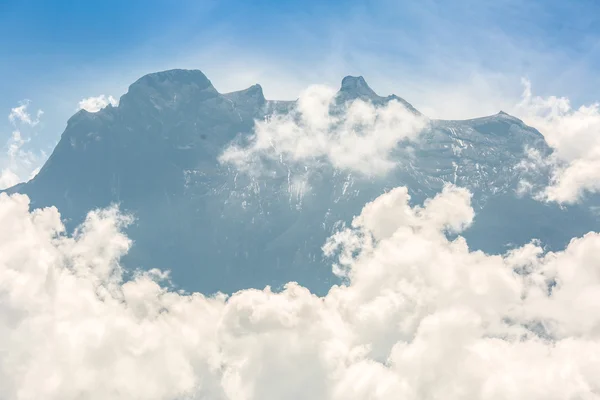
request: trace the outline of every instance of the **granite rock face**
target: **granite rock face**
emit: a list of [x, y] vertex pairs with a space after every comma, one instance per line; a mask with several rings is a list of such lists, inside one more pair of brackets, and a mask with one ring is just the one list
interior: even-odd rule
[[[173, 282], [180, 288], [208, 293], [271, 285], [277, 288], [289, 281], [296, 281], [321, 294], [338, 281], [331, 273], [331, 261], [323, 258], [321, 246], [342, 221], [350, 222], [366, 202], [396, 186], [407, 185], [416, 204], [435, 194], [448, 182], [471, 189], [477, 216], [474, 224], [465, 234], [471, 247], [489, 252], [503, 252], [508, 247], [539, 239], [550, 248], [560, 248], [572, 237], [598, 228], [600, 222], [590, 207], [596, 200], [562, 209], [555, 205], [541, 203], [516, 193], [519, 183], [528, 172], [517, 167], [529, 148], [548, 155], [550, 151], [541, 134], [518, 119], [502, 112], [492, 116], [462, 121], [431, 120], [417, 143], [412, 145], [412, 157], [398, 161], [398, 167], [383, 177], [369, 179], [328, 167], [312, 172], [310, 192], [300, 196], [290, 190], [289, 175], [280, 171], [261, 178], [246, 176], [230, 166], [219, 163], [219, 156], [232, 140], [251, 135], [255, 122], [275, 112], [284, 113], [293, 108], [294, 102], [266, 100], [259, 84], [233, 93], [220, 94], [201, 71], [173, 70], [146, 75], [131, 85], [117, 107], [109, 106], [96, 113], [80, 111], [70, 119], [58, 145], [38, 175], [32, 180], [7, 190], [29, 194], [33, 207], [57, 206], [70, 229], [80, 223], [89, 210], [118, 202], [122, 210], [135, 214], [136, 222], [127, 230], [135, 245], [124, 261], [126, 268], [171, 268]], [[336, 99], [339, 105], [358, 98], [380, 106], [392, 100], [398, 101], [416, 115], [421, 115], [411, 104], [394, 95], [383, 97], [375, 93], [361, 77], [345, 77]], [[526, 177], [542, 186], [548, 178], [546, 173]]]

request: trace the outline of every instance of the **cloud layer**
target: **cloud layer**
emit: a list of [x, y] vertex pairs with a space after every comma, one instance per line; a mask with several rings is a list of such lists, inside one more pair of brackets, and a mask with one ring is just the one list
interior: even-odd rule
[[0, 386], [5, 399], [182, 399], [398, 399], [496, 399], [523, 398], [532, 399], [599, 398], [600, 388], [600, 306], [600, 235], [593, 233], [572, 241], [565, 251], [545, 254], [535, 242], [499, 257], [470, 251], [461, 236], [450, 242], [443, 232], [460, 232], [474, 217], [467, 190], [449, 186], [421, 207], [410, 208], [406, 188], [397, 188], [368, 203], [350, 226], [330, 238], [323, 249], [335, 262], [337, 272], [348, 279], [347, 286], [334, 287], [322, 298], [291, 282], [280, 294], [266, 290], [244, 290], [229, 296], [178, 293], [164, 285], [169, 275], [156, 270], [135, 273], [132, 280], [124, 280], [119, 260], [132, 243], [120, 230], [131, 221], [114, 208], [92, 211], [73, 237], [65, 234], [56, 208], [29, 212], [27, 196], [0, 194], [0, 337]]
[[380, 175], [386, 173], [397, 164], [390, 156], [392, 152], [403, 140], [415, 140], [427, 123], [425, 118], [415, 115], [399, 102], [391, 101], [384, 106], [375, 106], [368, 102], [357, 100], [336, 109], [336, 89], [315, 84], [302, 92], [294, 109], [290, 113], [273, 115], [266, 120], [256, 122], [253, 136], [247, 142], [229, 147], [220, 158], [221, 162], [231, 163], [238, 169], [248, 172], [262, 172], [263, 162], [274, 161], [305, 165], [311, 165], [324, 161], [336, 168], [366, 175]]

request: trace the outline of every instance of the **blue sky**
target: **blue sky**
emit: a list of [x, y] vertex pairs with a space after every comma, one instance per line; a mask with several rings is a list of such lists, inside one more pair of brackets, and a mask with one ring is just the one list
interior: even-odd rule
[[367, 1], [261, 0], [257, 1], [217, 0], [204, 1], [106, 0], [99, 2], [78, 1], [0, 0], [0, 111], [7, 116], [0, 119], [0, 146], [8, 140], [14, 128], [7, 117], [11, 109], [25, 99], [30, 100], [29, 111], [44, 110], [39, 124], [22, 133], [31, 139], [26, 146], [50, 151], [81, 99], [102, 94], [118, 97], [126, 91], [128, 85], [145, 73], [172, 68], [198, 68], [205, 72], [220, 91], [237, 90], [260, 82], [268, 98], [295, 98], [299, 91], [311, 83], [338, 85], [342, 77], [349, 74], [363, 75], [375, 90], [383, 94], [394, 93], [403, 97], [429, 115], [446, 118], [462, 118], [493, 113], [517, 100], [521, 90], [520, 77], [531, 79], [536, 94], [567, 96], [577, 105], [598, 100], [600, 83], [600, 2], [592, 0], [556, 1], [528, 1], [500, 0], [492, 2], [470, 0], [442, 1]]

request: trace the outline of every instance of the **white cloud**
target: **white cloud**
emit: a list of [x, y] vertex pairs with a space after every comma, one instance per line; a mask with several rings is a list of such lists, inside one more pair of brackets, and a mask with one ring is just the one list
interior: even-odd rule
[[22, 181], [14, 170], [18, 169], [18, 162], [22, 157], [26, 158], [22, 152], [21, 149], [25, 142], [19, 131], [14, 131], [5, 146], [6, 150], [6, 161], [2, 164], [4, 164], [0, 174], [0, 189], [4, 189], [13, 186]]
[[458, 232], [474, 219], [468, 191], [450, 186], [422, 207], [410, 208], [406, 188], [397, 188], [366, 205], [351, 227], [332, 237], [324, 248], [330, 256], [338, 254], [349, 283], [320, 298], [292, 282], [281, 294], [266, 290], [243, 290], [229, 297], [176, 293], [160, 285], [165, 275], [158, 271], [137, 274], [132, 281], [124, 282], [119, 260], [131, 243], [119, 230], [130, 221], [113, 209], [93, 211], [74, 237], [65, 236], [56, 208], [28, 212], [27, 197], [0, 195], [0, 325], [0, 386], [6, 399], [179, 399], [382, 399], [491, 399], [521, 398], [534, 399], [597, 398], [600, 391], [600, 308], [600, 236], [594, 232], [572, 242], [565, 251], [546, 254], [534, 243], [498, 257], [470, 251], [462, 237], [448, 242], [443, 230]]
[[11, 170], [7, 168], [3, 168], [0, 172], [0, 190], [8, 188], [13, 186], [17, 184], [21, 181], [18, 175], [17, 175]]
[[12, 108], [8, 118], [11, 123], [14, 127], [14, 130], [2, 149], [4, 154], [0, 155], [0, 190], [13, 186], [18, 183], [31, 179], [39, 172], [42, 162], [46, 158], [46, 154], [42, 151], [36, 152], [29, 150], [32, 134], [36, 131], [41, 117], [45, 113], [41, 110], [37, 110], [34, 119], [29, 112], [28, 108], [31, 103], [29, 100], [22, 100], [19, 106]]
[[78, 110], [83, 109], [89, 112], [96, 112], [104, 108], [109, 105], [117, 106], [119, 101], [112, 96], [100, 95], [99, 96], [86, 98], [80, 101], [78, 105]]
[[10, 113], [8, 117], [10, 122], [15, 126], [18, 124], [23, 124], [31, 126], [35, 126], [39, 123], [40, 119], [44, 112], [41, 109], [36, 112], [36, 117], [32, 118], [28, 111], [28, 107], [31, 102], [28, 100], [21, 101], [19, 106], [12, 108]]
[[600, 192], [600, 103], [584, 105], [574, 109], [567, 98], [551, 96], [545, 98], [532, 95], [530, 81], [522, 80], [525, 87], [522, 100], [515, 109], [515, 113], [528, 124], [538, 129], [544, 136], [547, 142], [554, 150], [552, 158], [542, 162], [554, 164], [554, 172], [551, 184], [541, 195], [545, 199], [562, 203], [576, 203], [586, 191], [593, 192]]
[[307, 165], [325, 160], [336, 168], [368, 175], [380, 175], [386, 173], [395, 166], [396, 162], [390, 157], [391, 153], [402, 140], [415, 140], [427, 122], [425, 118], [415, 115], [397, 101], [392, 101], [381, 107], [359, 100], [354, 101], [344, 107], [341, 114], [330, 113], [335, 101], [336, 89], [315, 84], [302, 92], [298, 100], [297, 108], [288, 114], [273, 116], [264, 121], [256, 121], [254, 135], [245, 143], [228, 147], [221, 156], [219, 161], [233, 164], [239, 169], [249, 172], [263, 171], [263, 162], [268, 160]]
[[47, 157], [42, 151], [38, 154], [24, 148], [30, 140], [29, 138], [24, 138], [20, 130], [15, 130], [5, 145], [5, 156], [0, 158], [0, 189], [4, 189], [12, 186], [16, 184], [33, 178], [39, 172], [41, 161]]

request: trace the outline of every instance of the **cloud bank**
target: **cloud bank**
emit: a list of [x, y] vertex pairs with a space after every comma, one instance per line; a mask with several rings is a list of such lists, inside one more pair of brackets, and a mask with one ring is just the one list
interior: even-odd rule
[[302, 92], [295, 107], [290, 113], [273, 115], [266, 120], [256, 122], [253, 136], [245, 143], [229, 146], [220, 157], [221, 162], [233, 164], [239, 170], [254, 173], [262, 171], [265, 162], [274, 161], [304, 165], [311, 165], [324, 161], [338, 169], [354, 172], [364, 175], [383, 175], [397, 165], [390, 155], [401, 141], [416, 139], [428, 122], [425, 118], [414, 114], [398, 101], [391, 101], [384, 106], [375, 106], [368, 102], [357, 100], [345, 105], [336, 106], [336, 90], [327, 86], [313, 85]]
[[117, 106], [119, 101], [112, 96], [100, 95], [99, 96], [86, 98], [81, 100], [78, 105], [78, 110], [82, 109], [91, 112], [95, 112], [99, 111], [109, 105]]
[[444, 231], [459, 232], [474, 219], [468, 191], [449, 185], [440, 194], [420, 207], [411, 208], [406, 188], [396, 188], [366, 205], [350, 226], [331, 237], [324, 246], [325, 253], [334, 259], [336, 271], [347, 278], [347, 286], [334, 286], [326, 296], [320, 298], [292, 282], [280, 294], [265, 290], [244, 290], [230, 296], [177, 293], [164, 283], [169, 275], [161, 271], [137, 272], [131, 280], [125, 280], [119, 260], [132, 243], [120, 230], [131, 221], [113, 208], [92, 211], [74, 235], [66, 235], [56, 208], [30, 211], [27, 196], [0, 194], [0, 324], [0, 388], [5, 399], [255, 399], [472, 399], [591, 399], [600, 398], [600, 260], [600, 234], [592, 233], [572, 241], [564, 251], [546, 254], [536, 242], [496, 257], [470, 251], [463, 237], [449, 242]]

